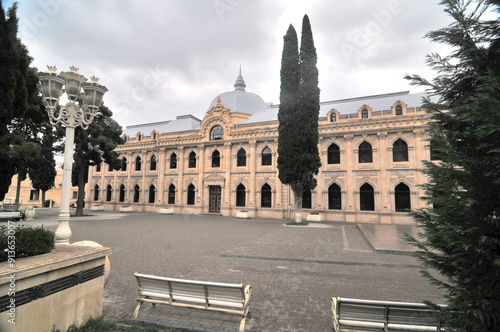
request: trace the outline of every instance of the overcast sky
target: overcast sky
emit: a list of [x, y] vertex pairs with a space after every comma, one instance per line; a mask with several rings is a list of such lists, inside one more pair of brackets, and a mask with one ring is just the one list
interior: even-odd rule
[[[258, 94], [267, 102], [279, 103], [280, 79], [280, 66], [283, 38], [290, 24], [294, 26], [300, 39], [303, 14], [309, 15], [318, 56], [319, 81], [322, 101], [401, 91], [421, 92], [424, 88], [410, 86], [403, 77], [405, 73], [415, 73], [430, 78], [435, 75], [425, 64], [425, 55], [435, 51], [445, 54], [447, 49], [424, 38], [425, 33], [448, 25], [450, 20], [436, 0], [292, 0], [20, 0], [18, 12], [20, 29], [19, 34], [34, 59], [33, 65], [43, 72], [47, 65], [55, 65], [66, 72], [72, 64], [80, 68], [79, 72], [87, 77], [95, 75], [109, 90], [104, 97], [105, 103], [114, 113], [114, 118], [123, 126], [174, 119], [178, 115], [191, 114], [202, 119], [212, 100], [220, 93], [232, 90], [241, 64], [248, 91]], [[2, 0], [5, 8], [13, 1]]]

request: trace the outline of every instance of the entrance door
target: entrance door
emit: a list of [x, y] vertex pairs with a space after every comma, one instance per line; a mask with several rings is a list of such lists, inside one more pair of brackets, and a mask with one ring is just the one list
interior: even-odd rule
[[209, 187], [210, 191], [210, 195], [209, 212], [212, 213], [220, 213], [221, 199], [221, 186], [211, 186]]

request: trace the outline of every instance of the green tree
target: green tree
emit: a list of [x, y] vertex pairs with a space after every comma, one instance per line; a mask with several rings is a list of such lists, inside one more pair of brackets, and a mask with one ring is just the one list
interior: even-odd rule
[[426, 162], [424, 171], [430, 181], [424, 185], [428, 207], [413, 211], [412, 214], [423, 230], [421, 239], [410, 239], [418, 248], [417, 256], [428, 266], [435, 269], [442, 277], [424, 271], [423, 274], [442, 289], [449, 305], [443, 316], [446, 326], [453, 331], [498, 331], [500, 327], [500, 98], [500, 24], [498, 17], [500, 1], [476, 1], [448, 0], [440, 2], [454, 21], [447, 27], [430, 32], [426, 36], [433, 41], [451, 46], [451, 53], [443, 58], [437, 54], [427, 55], [428, 64], [439, 73], [431, 82], [417, 75], [406, 75], [414, 84], [430, 87], [431, 92], [440, 98], [436, 104], [426, 99], [423, 106], [429, 110], [432, 120], [429, 126], [429, 137], [441, 160], [437, 162]]
[[280, 102], [278, 117], [279, 122], [278, 161], [279, 177], [282, 183], [290, 185], [295, 197], [295, 221], [300, 222], [302, 218], [302, 202], [303, 192], [316, 188], [316, 181], [314, 177], [318, 172], [321, 165], [318, 149], [319, 134], [318, 129], [319, 103], [318, 72], [316, 65], [317, 59], [309, 18], [306, 14], [303, 20], [301, 44], [299, 57], [297, 36], [294, 27], [290, 26], [284, 38], [284, 43], [281, 66], [281, 79]]
[[88, 181], [88, 170], [89, 166], [100, 164], [104, 161], [114, 169], [117, 170], [121, 168], [121, 161], [118, 153], [114, 150], [119, 144], [123, 144], [124, 140], [121, 138], [122, 128], [112, 117], [112, 111], [102, 104], [93, 121], [85, 131], [79, 127], [75, 131], [75, 140], [76, 144], [75, 148], [72, 181], [73, 186], [78, 186], [78, 190], [77, 209], [75, 215], [83, 216], [83, 210], [85, 190], [85, 185]]

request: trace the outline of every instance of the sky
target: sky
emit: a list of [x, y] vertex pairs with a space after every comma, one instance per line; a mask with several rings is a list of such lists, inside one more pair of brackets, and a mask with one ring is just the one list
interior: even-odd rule
[[[212, 100], [219, 94], [232, 90], [240, 68], [247, 86], [246, 91], [256, 93], [267, 102], [279, 104], [281, 56], [284, 36], [290, 24], [294, 26], [300, 40], [303, 15], [309, 16], [318, 57], [320, 100], [325, 101], [402, 91], [421, 92], [425, 88], [412, 86], [403, 78], [406, 73], [418, 74], [430, 79], [435, 75], [425, 63], [425, 56], [433, 51], [444, 55], [450, 51], [443, 45], [434, 43], [423, 37], [427, 32], [447, 26], [451, 21], [436, 0], [230, 0], [18, 0], [19, 36], [33, 58], [32, 65], [44, 72], [49, 64], [57, 66], [59, 71], [66, 71], [74, 64], [85, 77], [96, 76], [109, 90], [104, 97], [104, 104], [112, 110], [114, 119], [122, 126], [170, 120], [179, 115], [192, 114], [202, 120]], [[10, 6], [11, 0], [2, 0], [4, 7]]]

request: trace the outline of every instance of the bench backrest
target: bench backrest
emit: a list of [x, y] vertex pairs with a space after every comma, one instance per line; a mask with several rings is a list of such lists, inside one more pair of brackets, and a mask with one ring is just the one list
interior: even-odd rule
[[237, 308], [243, 308], [245, 300], [244, 284], [233, 284], [206, 282], [199, 281], [178, 279], [134, 273], [139, 285], [139, 296], [146, 296], [152, 298], [158, 298], [169, 302], [176, 301], [182, 302], [195, 303], [207, 306], [221, 306]]
[[334, 317], [334, 326], [336, 331], [342, 331], [341, 326], [350, 327], [363, 327], [367, 330], [398, 330], [403, 329], [409, 331], [441, 331], [439, 319], [439, 310], [435, 310], [424, 304], [416, 303], [381, 301], [374, 301], [344, 298], [332, 298], [332, 309]]

